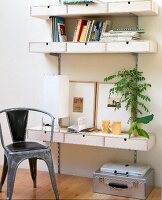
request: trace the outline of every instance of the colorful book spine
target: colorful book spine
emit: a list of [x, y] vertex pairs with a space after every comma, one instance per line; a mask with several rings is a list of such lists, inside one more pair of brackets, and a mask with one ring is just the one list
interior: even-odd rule
[[58, 24], [65, 24], [65, 19], [61, 17], [55, 17], [55, 42], [60, 42], [59, 33], [58, 28]]
[[79, 19], [77, 23], [76, 29], [74, 33], [73, 41], [75, 42], [79, 42], [80, 40], [80, 38], [83, 26], [86, 25], [87, 21], [82, 19]]

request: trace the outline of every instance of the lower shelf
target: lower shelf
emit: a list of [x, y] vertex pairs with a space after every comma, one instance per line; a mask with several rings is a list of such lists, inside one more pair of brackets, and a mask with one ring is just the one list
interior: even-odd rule
[[149, 40], [131, 40], [133, 41], [123, 42], [111, 42], [107, 43], [103, 42], [85, 42], [87, 43], [81, 42], [33, 42], [29, 44], [29, 50], [30, 52], [41, 53], [153, 53], [157, 52], [157, 43], [153, 41]]
[[[135, 137], [130, 139], [128, 138], [128, 134], [115, 135], [111, 134], [104, 134], [100, 132], [96, 133], [95, 132], [89, 133], [70, 133], [65, 129], [61, 129], [61, 131], [59, 132], [55, 132], [54, 135], [54, 142], [70, 144], [87, 145], [91, 146], [95, 146], [111, 148], [125, 149], [134, 150], [147, 151], [151, 149], [155, 144], [155, 136], [154, 134], [150, 134], [150, 139], [149, 139], [142, 137]], [[50, 127], [43, 127], [43, 130], [40, 126], [38, 127], [29, 128], [27, 132], [28, 134], [28, 138], [31, 139], [43, 141], [49, 141], [50, 137]]]

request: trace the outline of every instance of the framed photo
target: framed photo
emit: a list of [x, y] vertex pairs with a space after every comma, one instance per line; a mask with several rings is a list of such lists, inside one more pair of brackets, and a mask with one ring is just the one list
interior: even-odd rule
[[72, 124], [77, 124], [77, 119], [81, 117], [85, 117], [86, 119], [86, 123], [88, 128], [95, 127], [95, 112], [96, 96], [96, 92], [97, 86], [96, 82], [84, 81], [70, 81], [69, 98], [69, 118], [66, 119], [62, 119], [62, 127], [69, 126], [74, 125]]
[[121, 122], [121, 126], [122, 132], [127, 132], [130, 126], [130, 125], [128, 122], [131, 115], [130, 111], [126, 111], [125, 109], [125, 105], [123, 103], [119, 110], [115, 109], [116, 106], [120, 100], [121, 97], [119, 95], [117, 96], [115, 95], [110, 97], [110, 90], [114, 85], [114, 83], [97, 83], [97, 88], [96, 113], [96, 127], [99, 129], [101, 129], [102, 120], [110, 120], [110, 124], [115, 121], [119, 121]]

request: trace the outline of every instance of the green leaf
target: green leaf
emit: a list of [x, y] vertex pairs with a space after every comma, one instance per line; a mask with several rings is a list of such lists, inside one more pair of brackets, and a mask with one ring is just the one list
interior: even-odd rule
[[138, 134], [143, 137], [145, 137], [149, 139], [149, 134], [143, 129], [138, 129]]
[[139, 123], [147, 124], [148, 123], [153, 120], [154, 116], [153, 114], [151, 115], [150, 115], [143, 117], [140, 118], [136, 118], [136, 122]]

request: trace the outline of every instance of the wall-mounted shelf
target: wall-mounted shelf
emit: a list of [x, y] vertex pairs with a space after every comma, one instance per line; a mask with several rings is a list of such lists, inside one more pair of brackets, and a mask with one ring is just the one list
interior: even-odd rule
[[29, 44], [29, 48], [30, 52], [37, 53], [156, 53], [157, 51], [157, 43], [153, 41], [149, 40], [131, 40], [133, 41], [125, 42], [112, 42], [108, 43], [100, 42], [90, 42], [86, 43], [80, 42], [53, 42], [33, 42]]
[[76, 5], [57, 5], [37, 6], [32, 6], [31, 9], [31, 16], [36, 17], [38, 17], [44, 19], [49, 19], [50, 16], [62, 16], [66, 17], [83, 16], [96, 16], [107, 15], [130, 14], [138, 16], [149, 15], [157, 15], [158, 13], [158, 7], [157, 3], [151, 0], [145, 0], [135, 1], [130, 0], [130, 1], [117, 2], [103, 3], [86, 4]]
[[[69, 144], [75, 144], [84, 145], [95, 146], [113, 148], [126, 149], [143, 151], [147, 151], [151, 149], [155, 144], [155, 135], [151, 134], [150, 135], [150, 139], [149, 139], [142, 137], [134, 137], [130, 139], [128, 138], [128, 134], [115, 135], [113, 134], [105, 134], [100, 132], [98, 133], [69, 133], [68, 134], [67, 129], [61, 129], [61, 131], [59, 132], [55, 132], [54, 135], [54, 142], [57, 142]], [[28, 131], [28, 139], [36, 139], [42, 141], [49, 141], [50, 135], [50, 127], [46, 127], [42, 128], [38, 126], [38, 127], [29, 128]]]
[[[150, 135], [150, 139], [149, 139], [142, 137], [136, 137], [129, 139], [127, 134], [116, 135], [112, 134], [104, 134], [100, 132], [96, 133], [69, 133], [68, 134], [67, 129], [61, 129], [61, 131], [59, 132], [55, 132], [54, 135], [54, 142], [64, 143], [69, 144], [73, 144], [84, 145], [95, 146], [111, 148], [127, 149], [132, 150], [148, 151], [149, 150], [155, 145], [155, 135], [151, 134]], [[50, 127], [43, 127], [43, 130], [42, 128], [38, 126], [38, 127], [29, 128], [27, 132], [28, 132], [28, 139], [36, 139], [42, 141], [49, 141], [50, 133]]]

